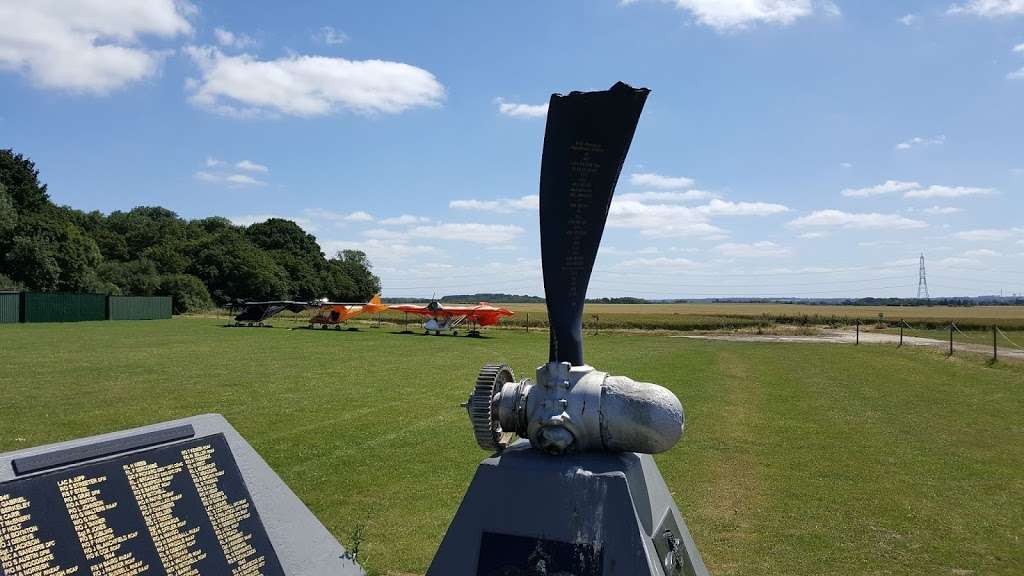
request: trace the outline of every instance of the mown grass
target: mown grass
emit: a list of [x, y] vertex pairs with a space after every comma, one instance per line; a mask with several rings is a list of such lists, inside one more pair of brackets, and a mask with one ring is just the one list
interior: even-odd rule
[[[587, 359], [601, 369], [667, 385], [683, 399], [688, 419], [686, 436], [676, 448], [656, 458], [713, 574], [1024, 574], [1024, 366], [989, 365], [974, 355], [946, 359], [939, 351], [873, 346], [708, 342], [662, 336], [604, 333], [587, 339]], [[169, 321], [0, 326], [0, 450], [10, 450], [206, 412], [221, 412], [240, 430], [339, 539], [346, 543], [361, 528], [361, 555], [372, 574], [423, 574], [484, 452], [476, 449], [464, 410], [460, 408], [482, 363], [508, 361], [522, 378], [545, 359], [547, 334], [497, 330], [480, 339], [392, 334], [390, 329], [365, 328], [357, 332], [222, 328], [215, 319], [177, 319]]]

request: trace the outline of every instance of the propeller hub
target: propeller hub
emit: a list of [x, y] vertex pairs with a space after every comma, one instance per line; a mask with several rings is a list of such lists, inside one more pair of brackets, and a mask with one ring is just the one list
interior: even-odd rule
[[[550, 454], [599, 451], [656, 453], [668, 450], [681, 438], [684, 427], [684, 412], [681, 404], [672, 392], [663, 387], [601, 372], [590, 366], [572, 366], [567, 362], [550, 362], [537, 368], [536, 382], [525, 380], [516, 382], [510, 368], [499, 391], [489, 398], [488, 409], [478, 412], [496, 420], [476, 427], [483, 430], [499, 430], [504, 434], [515, 434], [529, 439], [533, 447]], [[491, 445], [497, 449], [505, 446]]]

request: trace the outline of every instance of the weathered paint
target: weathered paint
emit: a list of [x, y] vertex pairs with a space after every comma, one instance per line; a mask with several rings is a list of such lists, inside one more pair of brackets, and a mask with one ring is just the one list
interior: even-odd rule
[[167, 319], [171, 318], [172, 311], [171, 296], [154, 296], [150, 297], [140, 296], [109, 296], [109, 320], [142, 320]]

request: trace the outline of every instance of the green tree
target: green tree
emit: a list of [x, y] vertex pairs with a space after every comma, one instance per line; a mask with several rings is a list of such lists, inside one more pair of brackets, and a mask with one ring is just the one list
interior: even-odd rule
[[187, 274], [170, 274], [162, 277], [160, 281], [159, 294], [172, 296], [172, 307], [175, 314], [200, 311], [209, 309], [213, 307], [213, 303], [205, 284], [197, 277]]
[[57, 291], [60, 280], [61, 270], [54, 255], [55, 251], [51, 243], [42, 236], [19, 236], [14, 239], [12, 247], [5, 259], [6, 270], [13, 280], [24, 285], [31, 290], [42, 291]]
[[34, 163], [30, 160], [10, 149], [0, 149], [0, 182], [5, 188], [18, 210], [22, 212], [39, 210], [50, 203], [46, 185], [39, 183], [37, 170]]
[[266, 252], [259, 250], [246, 238], [235, 230], [224, 230], [216, 235], [212, 235], [197, 245], [193, 253], [188, 272], [201, 279], [206, 284], [214, 301], [223, 304], [233, 299], [271, 300], [287, 298], [289, 289], [288, 280], [285, 273]]
[[150, 296], [158, 293], [161, 282], [161, 278], [154, 263], [147, 259], [141, 259], [128, 262], [112, 261], [107, 261], [100, 264], [97, 270], [98, 275], [101, 280], [117, 287], [121, 295]]
[[345, 294], [341, 294], [331, 297], [335, 299], [349, 301], [365, 301], [380, 291], [380, 279], [372, 273], [372, 265], [364, 252], [356, 250], [344, 250], [338, 252], [335, 258], [329, 260], [329, 265], [337, 267], [340, 272], [352, 282], [352, 292]]

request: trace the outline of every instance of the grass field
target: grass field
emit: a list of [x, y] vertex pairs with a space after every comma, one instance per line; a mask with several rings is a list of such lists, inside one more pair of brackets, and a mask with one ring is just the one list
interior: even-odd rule
[[[947, 359], [939, 352], [894, 347], [692, 341], [663, 335], [602, 334], [587, 339], [587, 359], [599, 368], [668, 386], [682, 398], [688, 417], [686, 436], [676, 448], [656, 458], [711, 571], [715, 575], [932, 574], [1023, 574], [1024, 562], [1024, 365], [987, 364], [974, 355]], [[224, 413], [344, 544], [362, 527], [361, 559], [372, 574], [423, 574], [484, 452], [475, 447], [463, 402], [481, 365], [492, 360], [509, 362], [521, 378], [546, 358], [546, 333], [503, 330], [478, 339], [393, 334], [387, 329], [365, 328], [358, 332], [222, 328], [215, 319], [177, 319], [168, 321], [0, 325], [0, 452], [206, 412]]]

